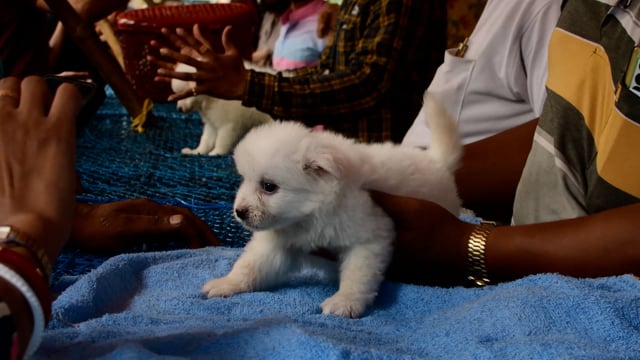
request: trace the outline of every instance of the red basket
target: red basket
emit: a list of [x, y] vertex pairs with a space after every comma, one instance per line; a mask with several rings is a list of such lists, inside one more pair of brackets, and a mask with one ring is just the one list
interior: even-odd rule
[[189, 31], [194, 24], [199, 24], [205, 35], [211, 42], [215, 51], [222, 52], [221, 37], [223, 29], [228, 25], [232, 25], [231, 38], [241, 52], [242, 56], [249, 60], [253, 47], [254, 35], [258, 21], [256, 9], [252, 6], [238, 3], [220, 4], [207, 4], [165, 5], [156, 6], [143, 9], [125, 11], [117, 15], [115, 30], [121, 46], [124, 60], [124, 71], [139, 96], [158, 102], [166, 102], [166, 98], [173, 92], [168, 84], [153, 81], [158, 67], [146, 60], [147, 55], [159, 56], [157, 50], [150, 46], [151, 39], [170, 46], [160, 31], [163, 27], [171, 29], [179, 27]]

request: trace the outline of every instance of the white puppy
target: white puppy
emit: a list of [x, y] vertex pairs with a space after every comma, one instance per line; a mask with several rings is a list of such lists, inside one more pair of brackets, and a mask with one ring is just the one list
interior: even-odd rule
[[[204, 126], [199, 145], [195, 148], [183, 148], [181, 152], [185, 154], [198, 154], [221, 155], [229, 153], [243, 136], [253, 127], [273, 120], [269, 115], [256, 109], [243, 106], [239, 100], [225, 100], [205, 95], [198, 95], [177, 101], [177, 110], [187, 113], [194, 111], [199, 112]], [[173, 79], [171, 84], [174, 94], [194, 87], [194, 82]], [[176, 67], [176, 71], [183, 72], [194, 72], [195, 68], [179, 62]]]
[[[323, 261], [309, 253], [320, 248], [330, 249], [339, 255], [339, 290], [321, 304], [323, 313], [355, 318], [360, 317], [374, 300], [391, 258], [394, 227], [390, 218], [373, 202], [367, 189], [375, 189], [401, 195], [408, 195], [435, 201], [456, 215], [460, 212], [460, 203], [452, 171], [457, 167], [462, 149], [456, 125], [440, 106], [433, 107], [429, 117], [434, 137], [431, 148], [427, 151], [388, 144], [360, 144], [334, 133], [313, 131], [296, 122], [276, 122], [255, 128], [237, 145], [234, 156], [238, 172], [243, 178], [234, 202], [234, 216], [247, 228], [253, 231], [253, 236], [227, 276], [206, 282], [202, 290], [208, 297], [224, 297], [239, 293], [264, 289], [286, 282], [288, 275], [306, 265], [321, 266]], [[427, 101], [434, 101], [425, 94]]]

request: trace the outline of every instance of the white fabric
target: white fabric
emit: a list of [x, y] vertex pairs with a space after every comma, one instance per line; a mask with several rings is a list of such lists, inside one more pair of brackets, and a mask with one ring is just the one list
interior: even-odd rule
[[[464, 144], [479, 140], [536, 118], [540, 115], [546, 94], [545, 85], [547, 74], [547, 53], [549, 40], [560, 14], [561, 0], [489, 0], [470, 38], [464, 58], [454, 56], [456, 49], [446, 50], [444, 59], [427, 91], [433, 94], [458, 122]], [[424, 118], [426, 112], [422, 109], [404, 138], [403, 144], [409, 146], [427, 147], [430, 142], [431, 135]]]
[[40, 344], [45, 326], [44, 313], [40, 303], [35, 293], [26, 281], [18, 274], [3, 264], [0, 264], [0, 277], [7, 281], [20, 291], [29, 304], [31, 309], [34, 321], [32, 334], [24, 355], [25, 360], [33, 354]]

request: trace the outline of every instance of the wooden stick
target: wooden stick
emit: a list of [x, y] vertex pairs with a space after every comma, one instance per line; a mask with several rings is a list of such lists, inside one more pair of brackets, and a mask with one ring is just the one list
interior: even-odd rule
[[105, 41], [109, 46], [114, 56], [120, 65], [123, 70], [124, 68], [124, 60], [121, 46], [119, 41], [116, 36], [112, 26], [110, 22], [106, 19], [102, 19], [97, 22], [97, 25], [102, 33]]

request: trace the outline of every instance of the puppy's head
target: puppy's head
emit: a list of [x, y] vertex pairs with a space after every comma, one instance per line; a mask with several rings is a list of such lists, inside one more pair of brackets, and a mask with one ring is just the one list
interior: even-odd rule
[[247, 228], [254, 231], [286, 227], [307, 218], [316, 211], [329, 211], [339, 198], [349, 172], [351, 159], [348, 150], [351, 141], [336, 134], [325, 132], [313, 132], [308, 128], [296, 122], [274, 122], [252, 129], [235, 148], [234, 157], [237, 169], [243, 180], [237, 192], [234, 204], [234, 216]]
[[[194, 111], [198, 111], [200, 108], [201, 99], [202, 95], [198, 95], [180, 100], [178, 100], [176, 105], [177, 109], [181, 112], [188, 113]], [[178, 93], [193, 88], [196, 84], [192, 81], [186, 81], [178, 79], [173, 78], [171, 81], [171, 88], [174, 93]], [[178, 63], [176, 66], [175, 71], [182, 72], [195, 72], [195, 68], [186, 64], [182, 63]]]

